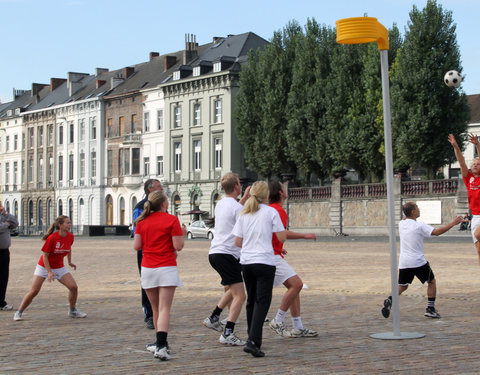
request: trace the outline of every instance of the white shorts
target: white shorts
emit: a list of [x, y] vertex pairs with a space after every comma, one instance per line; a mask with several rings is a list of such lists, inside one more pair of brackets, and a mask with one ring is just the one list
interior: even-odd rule
[[165, 267], [151, 268], [141, 267], [141, 285], [143, 289], [149, 289], [159, 287], [173, 286], [180, 287], [184, 285], [179, 277], [178, 270], [177, 266], [169, 266]]
[[480, 224], [480, 215], [473, 215], [472, 219], [471, 220], [471, 232], [473, 241], [475, 244], [478, 240], [475, 238], [474, 233], [476, 229]]
[[[65, 267], [55, 269], [51, 269], [55, 279], [59, 280], [66, 274], [70, 273], [68, 269]], [[42, 277], [46, 279], [48, 278], [48, 273], [47, 269], [37, 264], [34, 273], [34, 275]]]
[[285, 281], [292, 277], [296, 275], [296, 273], [293, 269], [287, 262], [284, 258], [279, 255], [275, 255], [276, 265], [276, 269], [274, 282], [274, 286], [278, 286], [282, 285]]

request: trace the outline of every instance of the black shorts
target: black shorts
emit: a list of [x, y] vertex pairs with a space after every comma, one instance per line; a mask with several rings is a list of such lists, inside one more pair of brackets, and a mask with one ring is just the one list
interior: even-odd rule
[[221, 284], [225, 286], [232, 285], [238, 283], [242, 283], [243, 281], [241, 270], [241, 266], [238, 259], [233, 256], [229, 254], [209, 254], [209, 261], [212, 267], [217, 271], [221, 278]]
[[415, 276], [423, 283], [427, 282], [431, 282], [435, 277], [433, 272], [428, 262], [420, 267], [414, 268], [407, 268], [399, 270], [399, 277], [398, 281], [399, 285], [406, 285], [411, 284]]

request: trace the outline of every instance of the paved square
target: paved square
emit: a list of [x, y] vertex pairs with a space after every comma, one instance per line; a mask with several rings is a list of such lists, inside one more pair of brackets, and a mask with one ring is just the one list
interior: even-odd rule
[[[154, 332], [145, 328], [140, 303], [139, 278], [131, 239], [122, 237], [86, 238], [77, 237], [73, 247], [73, 260], [78, 270], [72, 272], [79, 286], [79, 308], [88, 313], [88, 318], [75, 320], [67, 316], [67, 289], [57, 282], [44, 284], [41, 292], [24, 314], [25, 321], [13, 322], [13, 312], [0, 311], [0, 374], [153, 374], [164, 373], [189, 374], [245, 374], [250, 373], [273, 374], [371, 374], [392, 373], [419, 374], [477, 374], [480, 368], [479, 333], [479, 267], [476, 252], [471, 242], [456, 238], [425, 244], [426, 255], [436, 275], [438, 287], [437, 307], [443, 318], [439, 320], [424, 318], [426, 288], [416, 280], [400, 299], [401, 331], [423, 332], [426, 338], [411, 340], [378, 340], [370, 338], [368, 334], [393, 331], [392, 319], [385, 319], [380, 315], [381, 304], [390, 287], [389, 247], [387, 240], [367, 242], [357, 238], [327, 239], [314, 242], [287, 242], [288, 260], [309, 287], [302, 291], [302, 319], [305, 325], [319, 331], [319, 337], [298, 339], [279, 337], [265, 325], [263, 348], [266, 358], [254, 358], [237, 347], [224, 347], [218, 343], [219, 333], [205, 328], [201, 323], [214, 307], [222, 292], [218, 277], [208, 264], [209, 241], [197, 240], [187, 241], [184, 249], [179, 255], [179, 268], [184, 287], [178, 289], [174, 300], [168, 341], [172, 350], [172, 361], [160, 362], [144, 350], [145, 344], [155, 341]], [[16, 308], [29, 288], [35, 265], [39, 258], [42, 241], [38, 238], [14, 238], [11, 249], [10, 279], [6, 300]], [[269, 316], [273, 316], [279, 305], [284, 288], [276, 288]], [[236, 329], [240, 338], [247, 336], [244, 310]], [[288, 312], [286, 326], [291, 326]]]

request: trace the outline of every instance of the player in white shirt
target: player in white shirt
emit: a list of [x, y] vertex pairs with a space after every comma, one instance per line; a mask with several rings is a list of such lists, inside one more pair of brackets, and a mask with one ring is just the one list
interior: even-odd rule
[[[244, 203], [247, 199], [250, 188], [248, 186], [240, 202], [237, 202], [237, 198], [240, 194], [242, 189], [238, 176], [232, 173], [228, 173], [221, 178], [222, 188], [227, 195], [219, 201], [215, 208], [215, 236], [211, 243], [209, 254], [209, 261], [211, 265], [219, 274], [221, 278], [221, 284], [225, 287], [225, 292], [210, 316], [203, 321], [203, 325], [209, 328], [222, 332], [219, 340], [220, 344], [239, 346], [245, 345], [245, 341], [238, 338], [234, 332], [235, 324], [246, 298], [245, 293], [239, 260], [240, 256], [240, 248], [235, 245], [235, 236], [231, 233]], [[224, 329], [219, 317], [225, 306], [229, 306], [229, 315]]]
[[[428, 303], [424, 316], [432, 318], [442, 318], [435, 308], [436, 290], [436, 282], [434, 274], [424, 255], [424, 248], [423, 239], [426, 237], [437, 236], [442, 234], [463, 221], [462, 217], [458, 216], [450, 223], [438, 228], [435, 228], [425, 223], [416, 221], [420, 214], [420, 210], [414, 202], [408, 202], [403, 205], [403, 210], [405, 217], [399, 224], [400, 245], [398, 291], [399, 295], [405, 291], [411, 283], [415, 276], [423, 283], [427, 282], [427, 291]], [[392, 304], [392, 295], [384, 300], [384, 305], [381, 312], [385, 319], [389, 317]]]
[[275, 209], [267, 206], [269, 192], [267, 183], [263, 181], [257, 181], [252, 185], [249, 198], [240, 214], [232, 232], [235, 237], [235, 244], [241, 248], [240, 262], [247, 293], [247, 302], [246, 307], [248, 339], [243, 351], [251, 354], [255, 357], [262, 357], [266, 354], [261, 350], [263, 325], [271, 303], [273, 285], [276, 267], [276, 261], [272, 244], [272, 233], [275, 233], [279, 241], [283, 243], [286, 239], [286, 232], [279, 215]]

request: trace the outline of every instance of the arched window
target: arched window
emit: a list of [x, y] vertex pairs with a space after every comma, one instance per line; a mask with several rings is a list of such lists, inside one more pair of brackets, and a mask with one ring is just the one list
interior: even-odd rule
[[14, 216], [18, 218], [18, 213], [19, 215], [18, 208], [18, 201], [15, 200], [13, 205], [14, 207]]
[[34, 214], [33, 207], [33, 202], [31, 199], [28, 204], [28, 225], [33, 225], [33, 218]]
[[58, 216], [63, 215], [63, 204], [62, 200], [59, 200], [58, 203]]
[[81, 197], [79, 201], [78, 214], [78, 225], [84, 225], [84, 210], [85, 206], [84, 203], [84, 199], [82, 198]]
[[120, 218], [120, 225], [124, 225], [125, 223], [125, 201], [123, 197], [121, 197], [120, 200], [119, 208], [120, 210], [119, 214]]
[[53, 213], [52, 208], [52, 200], [50, 199], [47, 200], [46, 215], [46, 225], [49, 226], [51, 225]]
[[73, 200], [71, 199], [69, 199], [69, 204], [68, 202], [69, 208], [69, 217], [72, 222], [73, 222]]
[[10, 213], [11, 212], [10, 209], [10, 203], [11, 202], [7, 201], [5, 203], [5, 208], [6, 212]]
[[44, 223], [43, 222], [43, 204], [42, 200], [39, 200], [38, 203], [38, 225], [40, 229], [42, 227]]
[[111, 195], [107, 195], [106, 199], [105, 197], [106, 211], [106, 225], [113, 225], [113, 200]]

